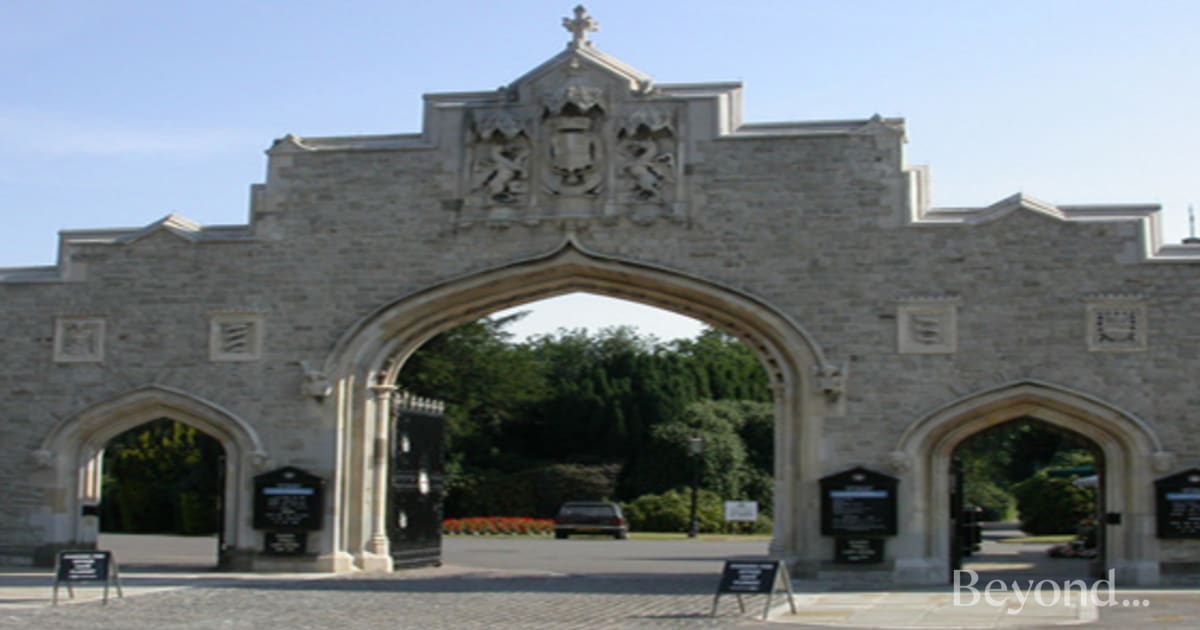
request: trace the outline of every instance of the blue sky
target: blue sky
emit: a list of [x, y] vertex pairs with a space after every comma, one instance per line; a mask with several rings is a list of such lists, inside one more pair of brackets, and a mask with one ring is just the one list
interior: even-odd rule
[[[570, 37], [559, 25], [572, 2], [242, 1], [3, 0], [0, 4], [0, 192], [0, 267], [52, 263], [59, 229], [144, 225], [174, 211], [209, 225], [246, 222], [248, 185], [262, 180], [270, 140], [290, 132], [302, 136], [418, 132], [423, 92], [491, 89], [507, 83], [559, 51]], [[861, 118], [877, 113], [908, 119], [908, 162], [932, 166], [935, 206], [982, 206], [1019, 191], [1056, 203], [1161, 202], [1169, 241], [1185, 237], [1187, 206], [1200, 200], [1200, 37], [1200, 1], [825, 2], [705, 1], [682, 2], [597, 1], [586, 5], [602, 27], [592, 38], [598, 47], [664, 82], [745, 81], [747, 121]]]

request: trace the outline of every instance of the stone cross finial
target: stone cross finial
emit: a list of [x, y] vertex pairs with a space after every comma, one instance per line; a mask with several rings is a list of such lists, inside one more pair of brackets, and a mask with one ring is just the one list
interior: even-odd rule
[[587, 13], [586, 8], [581, 5], [574, 7], [574, 19], [564, 18], [562, 22], [565, 29], [572, 33], [573, 41], [572, 39], [571, 46], [577, 47], [582, 45], [590, 47], [591, 43], [588, 39], [587, 33], [599, 31], [599, 23]]

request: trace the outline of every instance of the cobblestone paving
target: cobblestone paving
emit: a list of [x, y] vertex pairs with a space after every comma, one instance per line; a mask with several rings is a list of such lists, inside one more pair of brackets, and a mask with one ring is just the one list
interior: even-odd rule
[[1099, 611], [1099, 620], [1093, 624], [1084, 627], [1088, 629], [1125, 630], [1148, 628], [1171, 628], [1188, 629], [1200, 627], [1200, 592], [1193, 590], [1180, 590], [1162, 589], [1145, 591], [1125, 590], [1120, 591], [1119, 599], [1143, 599], [1150, 602], [1149, 607], [1139, 608], [1122, 606], [1102, 607]]
[[[125, 586], [141, 593], [101, 605], [97, 599], [51, 607], [45, 605], [50, 583], [41, 575], [32, 591], [29, 584], [11, 590], [44, 599], [10, 602], [11, 606], [0, 605], [0, 629], [93, 630], [243, 630], [472, 629], [777, 628], [849, 627], [847, 611], [876, 612], [866, 627], [971, 628], [1013, 627], [1014, 623], [1033, 623], [1026, 628], [1053, 628], [1036, 615], [1023, 619], [994, 616], [995, 624], [982, 619], [977, 611], [940, 608], [934, 614], [913, 616], [900, 601], [896, 606], [871, 604], [884, 593], [821, 593], [801, 585], [798, 616], [779, 609], [772, 623], [757, 621], [766, 600], [761, 596], [748, 597], [746, 613], [739, 613], [734, 598], [723, 595], [718, 618], [709, 617], [716, 576], [697, 573], [640, 573], [568, 575], [529, 571], [444, 567], [385, 575], [268, 577], [211, 573], [175, 581], [162, 574], [126, 574]], [[1148, 607], [1100, 607], [1098, 620], [1082, 627], [1121, 630], [1136, 628], [1195, 628], [1200, 618], [1200, 591], [1192, 589], [1120, 590], [1117, 599], [1149, 601]], [[911, 596], [945, 597], [939, 590], [910, 591]], [[99, 587], [88, 587], [85, 597], [99, 597]], [[841, 598], [841, 606], [823, 601]]]
[[113, 600], [107, 606], [94, 602], [33, 609], [0, 611], [0, 628], [28, 628], [62, 630], [186, 629], [191, 630], [344, 630], [387, 628], [439, 629], [552, 628], [747, 628], [767, 625], [750, 617], [761, 612], [764, 599], [756, 596], [744, 615], [738, 612], [735, 600], [723, 598], [719, 617], [708, 617], [715, 585], [712, 576], [670, 575], [553, 576], [544, 574], [518, 575], [484, 571], [439, 569], [384, 576], [350, 576], [298, 581], [261, 581], [205, 586]]

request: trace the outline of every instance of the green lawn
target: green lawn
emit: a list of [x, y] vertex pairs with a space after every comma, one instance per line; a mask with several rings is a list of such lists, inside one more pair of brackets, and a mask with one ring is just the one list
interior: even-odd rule
[[[772, 537], [768, 534], [701, 534], [696, 540], [703, 542], [745, 541], [769, 541]], [[665, 532], [630, 532], [629, 538], [635, 540], [688, 540], [687, 533]], [[551, 538], [551, 535], [534, 536], [530, 535], [508, 534], [495, 534], [484, 536], [490, 538]], [[598, 535], [576, 534], [571, 538], [612, 538], [607, 535]], [[443, 534], [444, 537], [470, 537], [470, 534]]]
[[1070, 534], [1060, 534], [1056, 535], [1025, 536], [999, 539], [995, 542], [1006, 544], [1043, 544], [1064, 543], [1074, 540], [1077, 536]]
[[[769, 534], [700, 534], [697, 539], [701, 541], [753, 541], [757, 540], [768, 541], [772, 538]], [[630, 532], [630, 538], [636, 540], [687, 540], [689, 536], [685, 533], [663, 532]]]

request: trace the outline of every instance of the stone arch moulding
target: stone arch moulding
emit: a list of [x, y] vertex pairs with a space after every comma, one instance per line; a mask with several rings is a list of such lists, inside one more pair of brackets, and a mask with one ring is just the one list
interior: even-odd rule
[[909, 583], [944, 583], [950, 578], [949, 465], [955, 449], [965, 440], [986, 429], [1020, 418], [1033, 418], [1070, 431], [1089, 439], [1102, 451], [1105, 463], [1104, 503], [1106, 511], [1121, 514], [1121, 524], [1107, 526], [1107, 566], [1116, 570], [1117, 584], [1157, 584], [1159, 577], [1158, 551], [1154, 521], [1153, 478], [1171, 460], [1156, 432], [1144, 419], [1100, 399], [1062, 386], [1033, 380], [1022, 380], [964, 397], [918, 419], [907, 427], [890, 458], [902, 473], [900, 501], [911, 508], [904, 511], [894, 579]]
[[[354, 325], [343, 335], [324, 364], [324, 371], [336, 385], [338, 425], [342, 427], [348, 492], [343, 505], [371, 509], [352, 496], [367, 489], [352, 480], [372, 478], [373, 445], [386, 443], [387, 412], [379, 391], [390, 388], [407, 358], [430, 338], [443, 331], [512, 306], [572, 292], [587, 292], [643, 303], [702, 320], [739, 337], [753, 349], [770, 375], [775, 401], [775, 505], [787, 518], [777, 518], [771, 551], [800, 565], [818, 560], [815, 483], [820, 471], [818, 445], [823, 417], [839, 413], [842, 371], [827, 365], [819, 346], [791, 318], [766, 302], [737, 289], [671, 269], [594, 253], [569, 236], [564, 244], [552, 252], [462, 276], [407, 295], [381, 307]], [[337, 546], [355, 556], [360, 567], [370, 565], [363, 556], [382, 553], [379, 533], [353, 532], [357, 523], [379, 521], [381, 514], [355, 514], [353, 508], [344, 511], [341, 530], [347, 535]], [[829, 372], [838, 374], [836, 385], [830, 385]]]
[[168, 418], [194, 427], [219, 441], [225, 451], [224, 542], [229, 550], [251, 549], [253, 542], [252, 532], [248, 527], [251, 499], [252, 475], [267, 464], [268, 459], [257, 432], [244, 419], [216, 404], [178, 389], [159, 386], [146, 386], [94, 405], [57, 423], [44, 438], [34, 456], [38, 462], [53, 470], [53, 493], [64, 498], [57, 505], [47, 506], [39, 517], [48, 532], [47, 553], [64, 545], [95, 544], [99, 524], [82, 517], [82, 506], [99, 499], [104, 448], [108, 441], [127, 430], [160, 418]]

